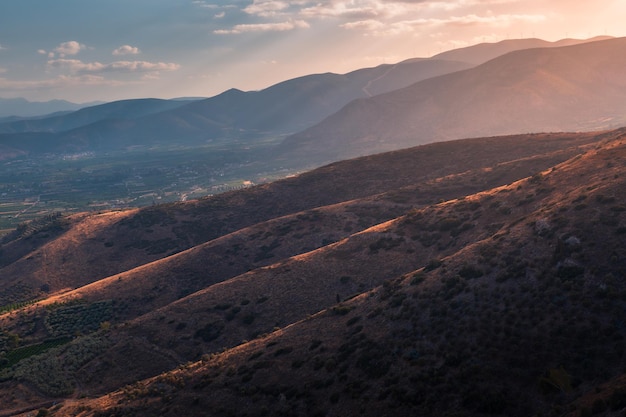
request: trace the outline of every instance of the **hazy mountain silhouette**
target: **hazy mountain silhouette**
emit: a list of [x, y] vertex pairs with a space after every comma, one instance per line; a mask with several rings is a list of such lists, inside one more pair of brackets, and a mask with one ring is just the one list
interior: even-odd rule
[[[111, 103], [82, 110], [78, 112], [48, 119], [16, 121], [0, 124], [0, 142], [6, 146], [12, 144], [18, 146], [13, 151], [37, 152], [41, 149], [58, 151], [97, 150], [123, 149], [135, 145], [174, 144], [189, 145], [203, 144], [213, 139], [231, 138], [244, 140], [270, 136], [276, 136], [300, 130], [312, 125], [338, 110], [351, 100], [406, 86], [423, 79], [468, 68], [466, 63], [443, 60], [420, 60], [419, 62], [403, 63], [359, 70], [343, 75], [329, 73], [306, 76], [286, 81], [259, 91], [243, 92], [234, 88], [212, 98], [185, 103], [181, 101], [131, 100]], [[39, 140], [33, 133], [38, 131], [56, 132], [54, 138], [45, 133]], [[23, 141], [22, 133], [29, 133], [27, 141]]]
[[[83, 109], [78, 112], [51, 117], [0, 123], [0, 141], [7, 156], [39, 151], [54, 152], [126, 149], [131, 146], [163, 144], [196, 145], [215, 139], [253, 140], [264, 137], [277, 137], [302, 130], [319, 122], [355, 99], [370, 97], [406, 87], [416, 82], [465, 69], [490, 57], [513, 50], [540, 45], [545, 47], [586, 41], [566, 40], [553, 43], [537, 40], [512, 40], [493, 44], [484, 44], [444, 53], [429, 59], [413, 59], [396, 64], [358, 70], [342, 75], [329, 73], [304, 76], [283, 82], [259, 91], [245, 92], [233, 89], [211, 98], [191, 102], [142, 99], [121, 101]], [[379, 150], [391, 149], [382, 145]], [[43, 132], [40, 137], [34, 132]]]
[[0, 98], [0, 118], [19, 117], [26, 117], [41, 116], [57, 112], [74, 111], [84, 107], [91, 106], [98, 103], [90, 103], [78, 104], [63, 100], [52, 100], [44, 102], [32, 102], [22, 98]]
[[581, 40], [568, 38], [553, 42], [546, 41], [534, 38], [506, 40], [494, 43], [482, 43], [467, 47], [455, 49], [437, 54], [432, 58], [451, 60], [457, 60], [470, 63], [474, 65], [479, 65], [492, 59], [510, 52], [525, 49], [558, 47], [575, 45], [583, 43], [612, 39], [612, 37], [606, 36], [599, 36], [593, 38]]
[[288, 158], [298, 157], [313, 158], [316, 154], [320, 160], [338, 159], [411, 146], [417, 144], [465, 137], [506, 134], [515, 132], [585, 130], [617, 126], [626, 123], [626, 78], [626, 37], [586, 43], [573, 46], [520, 50], [501, 56], [474, 68], [422, 81], [405, 88], [370, 98], [355, 101], [317, 125], [286, 139], [282, 148]]
[[149, 99], [134, 99], [113, 102], [94, 106], [89, 106], [73, 112], [41, 118], [28, 118], [4, 123], [0, 123], [0, 133], [50, 132], [61, 132], [73, 129], [107, 119], [124, 120], [139, 118], [151, 114], [169, 110], [188, 104], [195, 100], [171, 100]]

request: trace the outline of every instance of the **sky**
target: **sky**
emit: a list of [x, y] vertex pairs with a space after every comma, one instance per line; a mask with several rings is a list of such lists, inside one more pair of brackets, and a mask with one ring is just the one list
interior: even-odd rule
[[22, 97], [32, 101], [63, 99], [78, 103], [138, 98], [210, 97], [231, 88], [259, 90], [281, 81], [304, 75], [324, 72], [345, 73], [361, 68], [393, 63], [416, 57], [429, 57], [443, 51], [485, 42], [534, 37], [550, 41], [568, 38], [583, 39], [599, 35], [626, 36], [626, 0], [294, 0], [238, 0], [229, 2], [212, 0], [0, 0], [0, 98]]

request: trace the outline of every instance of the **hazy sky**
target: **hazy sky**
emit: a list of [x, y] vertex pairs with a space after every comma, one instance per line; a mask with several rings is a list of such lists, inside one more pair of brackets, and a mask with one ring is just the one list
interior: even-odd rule
[[0, 97], [22, 97], [38, 101], [58, 98], [78, 102], [144, 97], [212, 96], [232, 87], [247, 90], [260, 89], [283, 80], [307, 74], [325, 72], [344, 73], [359, 68], [397, 62], [412, 57], [427, 57], [446, 50], [482, 42], [494, 42], [509, 38], [536, 37], [552, 41], [567, 37], [584, 38], [599, 35], [626, 36], [626, 0], [295, 0], [241, 0], [228, 2], [211, 0], [0, 0]]

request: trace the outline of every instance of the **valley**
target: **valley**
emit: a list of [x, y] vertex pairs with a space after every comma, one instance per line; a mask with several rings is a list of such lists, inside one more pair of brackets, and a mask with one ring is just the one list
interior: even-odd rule
[[180, 147], [175, 148], [155, 147], [125, 151], [113, 151], [105, 153], [84, 152], [69, 154], [56, 154], [14, 159], [0, 164], [0, 233], [8, 233], [21, 223], [51, 214], [107, 210], [135, 207], [192, 199], [266, 182], [293, 174], [299, 167], [274, 165], [262, 163], [264, 154], [279, 141], [269, 139], [253, 144], [214, 141], [211, 145], [190, 148]]

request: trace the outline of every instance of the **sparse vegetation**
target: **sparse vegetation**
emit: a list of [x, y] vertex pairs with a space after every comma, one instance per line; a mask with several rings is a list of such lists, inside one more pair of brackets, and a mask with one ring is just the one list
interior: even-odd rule
[[[623, 184], [590, 176], [594, 154], [562, 165], [556, 171], [537, 165], [542, 157], [553, 162], [554, 154], [513, 161], [505, 168], [470, 169], [432, 181], [420, 178], [419, 187], [405, 184], [388, 198], [383, 187], [374, 196], [301, 212], [299, 199], [276, 200], [276, 188], [297, 189], [292, 183], [255, 188], [213, 200], [151, 207], [109, 225], [105, 219], [90, 236], [102, 253], [88, 262], [119, 260], [125, 250], [142, 266], [81, 289], [83, 299], [33, 307], [18, 301], [0, 317], [0, 389], [10, 393], [10, 385], [20, 381], [33, 396], [85, 397], [48, 412], [52, 415], [92, 415], [177, 415], [208, 407], [217, 415], [320, 415], [351, 412], [366, 416], [391, 412], [401, 415], [455, 415], [560, 416], [623, 410], [623, 392], [608, 388], [590, 401], [572, 402], [602, 383], [618, 378], [626, 363], [626, 334], [620, 320], [626, 294], [619, 228], [626, 223], [620, 191]], [[27, 273], [10, 284], [46, 297], [58, 290], [60, 278], [32, 282]], [[464, 196], [469, 188], [511, 182], [511, 170], [523, 178], [530, 172], [543, 172], [499, 190]], [[105, 410], [90, 397], [102, 394], [100, 390], [112, 391]], [[597, 150], [619, 161], [624, 151], [617, 147]], [[270, 210], [260, 198], [265, 189], [273, 191]], [[169, 258], [162, 257], [188, 245], [196, 247]], [[118, 227], [131, 237], [110, 234], [110, 227]], [[229, 208], [227, 202], [248, 199], [247, 204]], [[58, 254], [47, 247], [48, 263]], [[76, 377], [93, 371], [94, 379]], [[328, 193], [317, 192], [327, 205]], [[333, 184], [342, 176], [332, 172]], [[64, 268], [77, 264], [67, 259]], [[11, 403], [7, 395], [0, 404]]]

